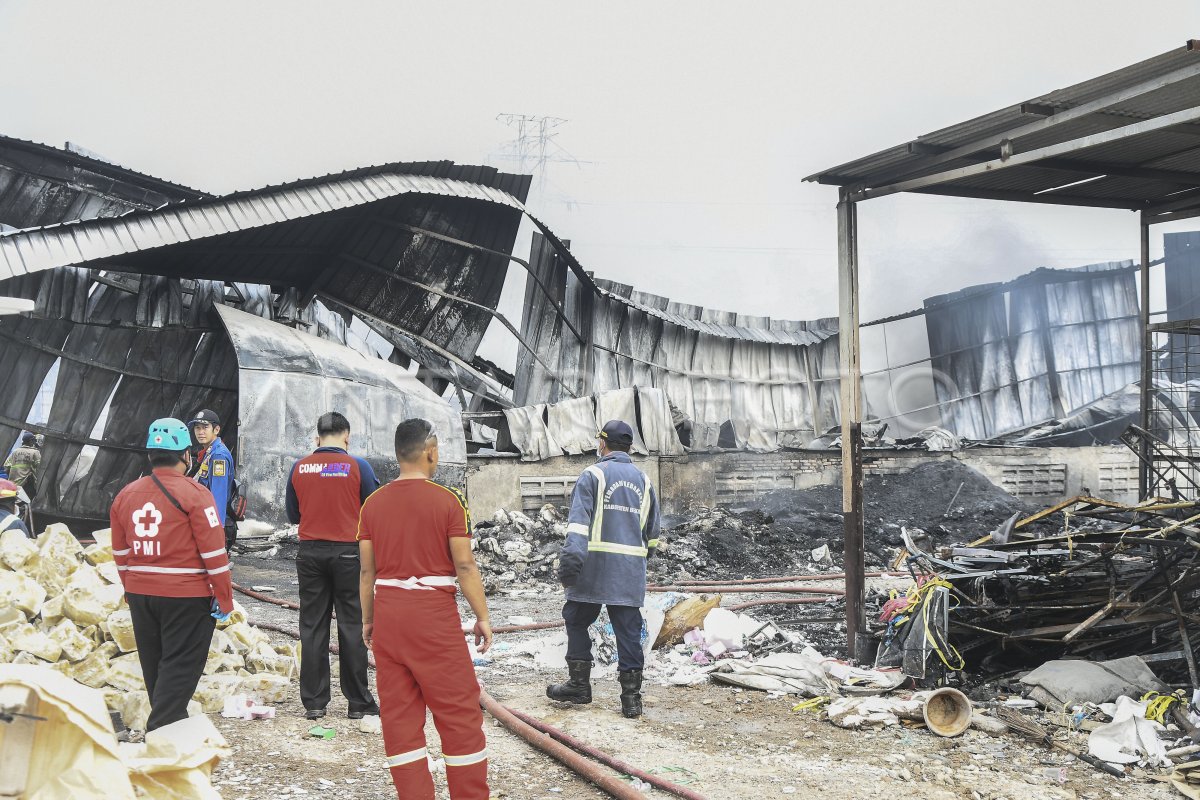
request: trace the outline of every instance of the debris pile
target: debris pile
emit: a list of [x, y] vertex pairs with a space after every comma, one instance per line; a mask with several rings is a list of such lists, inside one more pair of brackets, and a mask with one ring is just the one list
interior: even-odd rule
[[[909, 538], [907, 563], [919, 580], [907, 597], [897, 598], [884, 609], [883, 652], [886, 663], [902, 665], [907, 674], [923, 678], [926, 664], [988, 676], [1062, 657], [1099, 659], [1138, 655], [1197, 682], [1195, 659], [1189, 638], [1194, 640], [1191, 593], [1200, 588], [1200, 503], [1149, 501], [1131, 506], [1091, 497], [1078, 497], [1012, 523], [970, 545], [925, 550]], [[1062, 523], [1052, 535], [1032, 535], [1029, 527], [1061, 513]]]
[[[843, 532], [842, 499], [839, 486], [825, 485], [803, 490], [778, 490], [734, 508], [699, 508], [684, 519], [664, 520], [665, 553], [649, 563], [652, 573], [664, 583], [693, 578], [736, 578], [760, 574], [768, 564], [772, 573], [810, 573], [841, 564]], [[886, 566], [902, 543], [905, 529], [936, 543], [968, 542], [994, 529], [1015, 514], [1029, 514], [1032, 510], [1026, 503], [993, 484], [984, 475], [956, 460], [924, 462], [901, 473], [868, 476], [864, 485], [866, 565], [877, 568]]]
[[[128, 728], [144, 730], [149, 707], [129, 611], [112, 554], [109, 530], [96, 531], [94, 543], [84, 548], [65, 525], [54, 524], [33, 542], [16, 530], [0, 534], [0, 662], [47, 666], [89, 687], [103, 690], [109, 709], [119, 712]], [[223, 710], [225, 697], [242, 692], [272, 703], [285, 701], [299, 664], [295, 645], [272, 646], [266, 633], [248, 624], [246, 611], [236, 604], [233, 614], [215, 630], [204, 674], [193, 700], [205, 713]]]
[[557, 558], [566, 534], [565, 514], [552, 504], [545, 504], [533, 518], [519, 511], [498, 510], [492, 519], [479, 522], [474, 526], [473, 544], [486, 591], [490, 595], [501, 589], [557, 586]]

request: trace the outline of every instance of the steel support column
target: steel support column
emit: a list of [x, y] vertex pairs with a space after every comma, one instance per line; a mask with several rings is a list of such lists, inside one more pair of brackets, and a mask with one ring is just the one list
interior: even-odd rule
[[[1153, 388], [1151, 384], [1153, 335], [1150, 326], [1150, 248], [1149, 243], [1150, 215], [1145, 211], [1141, 211], [1139, 218], [1140, 244], [1140, 302], [1141, 348], [1142, 353], [1140, 385], [1140, 425], [1143, 431], [1150, 431], [1150, 399]], [[1150, 456], [1149, 443], [1147, 437], [1141, 437], [1139, 446], [1140, 450], [1139, 467], [1139, 499], [1144, 499], [1149, 496], [1151, 476], [1149, 460]]]
[[843, 515], [844, 519], [844, 569], [846, 576], [847, 651], [851, 658], [857, 657], [857, 636], [865, 631], [864, 601], [865, 569], [863, 509], [862, 441], [861, 430], [862, 407], [859, 320], [859, 295], [856, 204], [848, 200], [844, 189], [838, 205], [839, 302], [840, 398]]

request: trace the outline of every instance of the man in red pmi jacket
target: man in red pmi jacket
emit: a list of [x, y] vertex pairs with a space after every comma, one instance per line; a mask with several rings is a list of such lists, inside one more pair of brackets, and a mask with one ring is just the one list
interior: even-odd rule
[[186, 426], [178, 419], [164, 418], [150, 424], [147, 442], [152, 473], [129, 484], [117, 495], [110, 509], [113, 555], [125, 590], [151, 710], [146, 730], [153, 730], [186, 718], [188, 704], [203, 673], [216, 621], [227, 619], [233, 609], [232, 584], [223, 528], [212, 492], [185, 476], [189, 466], [191, 437]]
[[380, 486], [368, 461], [348, 454], [351, 425], [343, 414], [329, 411], [317, 420], [317, 450], [294, 463], [286, 489], [286, 510], [290, 522], [299, 525], [299, 547], [296, 560], [300, 604], [299, 623], [301, 644], [300, 695], [308, 719], [324, 718], [331, 696], [329, 650], [331, 615], [336, 608], [339, 647], [340, 687], [348, 702], [348, 718], [355, 719], [380, 713], [368, 686], [368, 652], [362, 638], [362, 616], [359, 594], [360, 565], [357, 529], [361, 504]]

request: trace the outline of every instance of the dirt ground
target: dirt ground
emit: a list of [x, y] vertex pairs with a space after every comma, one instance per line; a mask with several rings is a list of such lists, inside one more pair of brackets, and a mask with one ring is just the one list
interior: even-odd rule
[[[689, 687], [646, 685], [644, 717], [628, 721], [619, 715], [616, 682], [610, 677], [596, 679], [594, 704], [567, 708], [546, 700], [543, 686], [561, 674], [499, 657], [494, 664], [478, 668], [479, 677], [497, 700], [539, 718], [642, 769], [688, 786], [711, 800], [745, 800], [788, 795], [878, 800], [899, 795], [915, 798], [979, 800], [1166, 798], [1178, 796], [1171, 787], [1142, 775], [1118, 781], [1064, 754], [1008, 737], [999, 738], [972, 731], [957, 739], [941, 739], [920, 728], [900, 727], [863, 731], [840, 730], [810, 713], [791, 711], [797, 699], [709, 684]], [[336, 691], [325, 724], [338, 730], [334, 740], [311, 739], [298, 699], [279, 706], [276, 720], [247, 722], [214, 718], [235, 751], [212, 776], [223, 797], [259, 800], [308, 795], [359, 800], [394, 797], [380, 735], [360, 733]], [[493, 796], [521, 800], [548, 798], [601, 798], [605, 795], [485, 716]], [[286, 551], [270, 561], [242, 556], [235, 565], [235, 580], [242, 585], [274, 585], [276, 596], [296, 598]], [[512, 615], [528, 615], [540, 621], [554, 619], [562, 602], [561, 593], [525, 593], [515, 597], [497, 596], [490, 599], [494, 624], [503, 624]], [[295, 612], [238, 596], [254, 619], [295, 626]], [[510, 647], [554, 632], [542, 631], [496, 637]], [[437, 733], [430, 723], [426, 729], [431, 753], [439, 753]], [[439, 798], [446, 798], [444, 775], [437, 774]], [[665, 792], [645, 790], [648, 797], [666, 797]], [[1075, 747], [1086, 747], [1084, 738], [1076, 733]]]

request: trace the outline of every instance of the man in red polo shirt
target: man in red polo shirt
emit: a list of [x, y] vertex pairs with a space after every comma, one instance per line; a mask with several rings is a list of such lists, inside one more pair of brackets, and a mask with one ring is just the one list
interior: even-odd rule
[[150, 424], [147, 445], [152, 473], [129, 484], [117, 495], [110, 509], [112, 550], [130, 609], [139, 658], [151, 707], [147, 730], [153, 730], [187, 718], [187, 707], [204, 670], [216, 620], [227, 619], [233, 609], [232, 584], [222, 525], [211, 491], [185, 476], [191, 459], [189, 430], [180, 420], [167, 418]]
[[404, 800], [434, 800], [434, 786], [428, 767], [424, 729], [427, 706], [440, 735], [451, 800], [488, 800], [487, 755], [478, 684], [456, 604], [455, 578], [477, 619], [474, 625], [475, 644], [481, 654], [491, 646], [492, 635], [483, 587], [471, 548], [469, 514], [461, 494], [431, 481], [438, 464], [438, 442], [430, 424], [423, 419], [410, 419], [398, 424], [394, 440], [401, 475], [372, 495], [363, 505], [359, 527], [364, 642], [374, 649], [384, 742], [397, 795]]
[[344, 415], [330, 411], [317, 420], [317, 450], [294, 463], [286, 490], [286, 509], [289, 520], [299, 526], [299, 547], [296, 560], [300, 603], [300, 695], [308, 719], [324, 718], [331, 695], [329, 651], [331, 615], [336, 607], [341, 689], [349, 704], [348, 716], [353, 719], [380, 713], [368, 685], [368, 651], [362, 639], [359, 587], [360, 568], [357, 535], [358, 519], [362, 503], [380, 486], [371, 466], [364, 459], [348, 455], [350, 424]]

